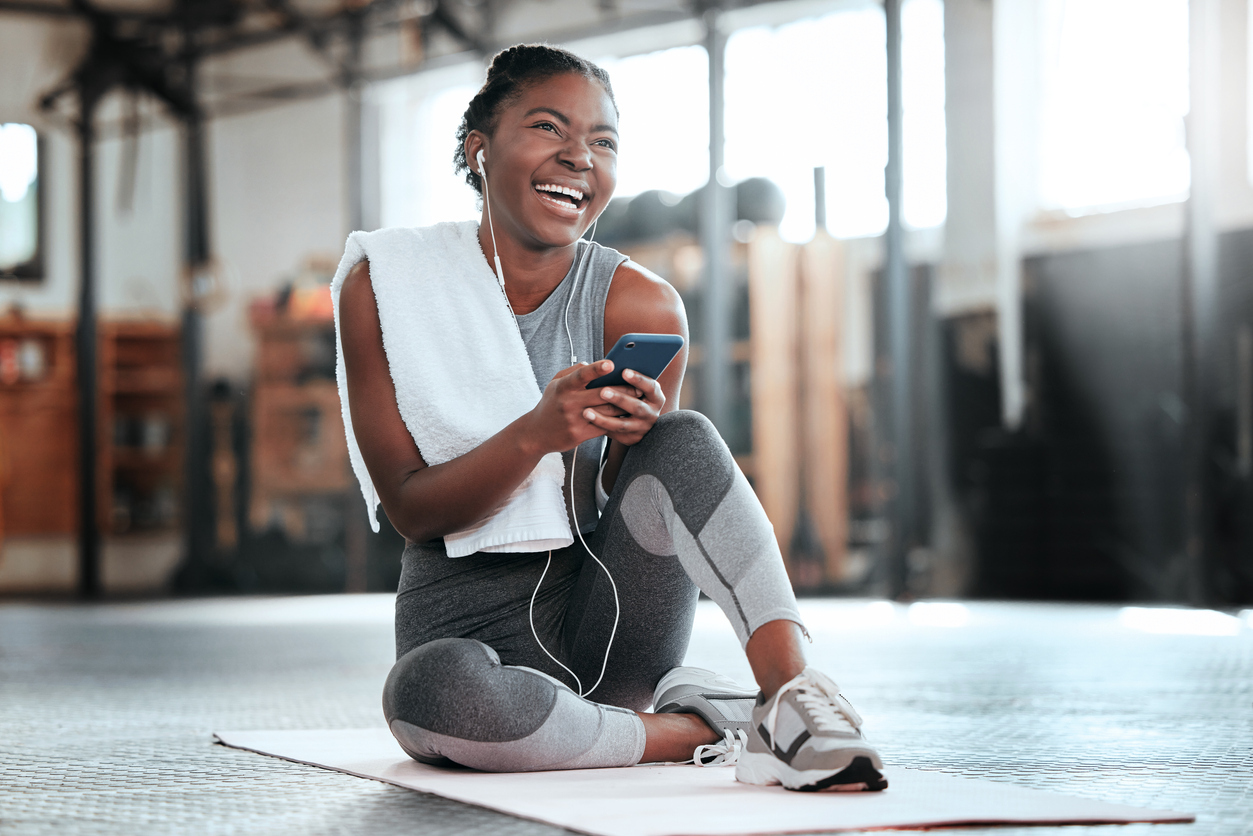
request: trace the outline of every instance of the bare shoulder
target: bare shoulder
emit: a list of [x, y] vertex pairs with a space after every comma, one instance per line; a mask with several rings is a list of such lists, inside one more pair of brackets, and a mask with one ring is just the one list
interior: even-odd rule
[[356, 309], [367, 303], [373, 304], [374, 298], [368, 260], [363, 259], [350, 269], [343, 282], [340, 293], [340, 304], [342, 310]]
[[606, 301], [605, 316], [605, 338], [607, 348], [622, 334], [633, 332], [678, 333], [687, 336], [687, 320], [681, 297], [671, 284], [651, 271], [628, 259], [616, 269]]

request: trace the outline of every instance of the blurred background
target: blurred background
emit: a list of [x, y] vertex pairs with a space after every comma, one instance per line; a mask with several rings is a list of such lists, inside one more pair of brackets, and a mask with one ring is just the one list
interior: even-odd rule
[[137, 596], [394, 590], [404, 541], [386, 524], [374, 535], [350, 472], [334, 378], [335, 351], [329, 283], [348, 231], [477, 217], [473, 191], [451, 171], [455, 129], [492, 53], [514, 42], [543, 40], [573, 49], [609, 70], [621, 113], [620, 187], [596, 234], [677, 287], [691, 318], [693, 352], [682, 403], [713, 418], [768, 510], [798, 591], [814, 594], [1167, 602], [1224, 607], [1253, 602], [1253, 158], [1250, 0], [802, 0], [679, 3], [669, 0], [0, 0], [0, 596]]

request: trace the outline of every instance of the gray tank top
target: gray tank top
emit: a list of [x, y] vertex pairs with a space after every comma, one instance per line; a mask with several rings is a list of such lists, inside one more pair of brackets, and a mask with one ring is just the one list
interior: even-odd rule
[[[535, 311], [516, 317], [538, 385], [542, 391], [555, 373], [570, 366], [571, 342], [579, 362], [594, 362], [604, 358], [604, 310], [609, 288], [615, 271], [628, 257], [617, 251], [586, 240], [578, 240], [574, 261], [566, 277]], [[564, 491], [568, 507], [577, 510], [578, 527], [585, 533], [594, 529], [599, 518], [595, 500], [595, 478], [598, 472], [604, 438], [597, 438], [579, 445], [575, 469], [574, 494], [576, 505], [570, 500], [569, 477], [573, 451], [563, 453], [567, 476]], [[568, 309], [569, 339], [566, 330], [567, 304]]]

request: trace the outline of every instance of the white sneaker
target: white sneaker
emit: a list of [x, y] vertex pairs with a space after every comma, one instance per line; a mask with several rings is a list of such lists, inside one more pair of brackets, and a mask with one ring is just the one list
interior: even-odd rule
[[750, 689], [712, 671], [694, 667], [676, 667], [663, 676], [654, 691], [654, 713], [695, 713], [717, 731], [747, 731], [751, 724], [753, 709], [759, 692], [755, 688]]
[[683, 763], [693, 763], [698, 766], [704, 767], [736, 765], [743, 751], [747, 741], [747, 732], [743, 730], [726, 729], [723, 738], [715, 743], [698, 746], [694, 751], [692, 759]]
[[758, 785], [781, 784], [788, 789], [806, 791], [829, 789], [841, 791], [878, 791], [888, 787], [879, 755], [861, 733], [862, 720], [832, 680], [808, 666], [802, 673], [787, 683], [768, 701], [760, 697], [753, 709], [747, 742], [738, 759], [735, 776], [739, 781]]
[[694, 667], [677, 667], [668, 672], [657, 685], [654, 695], [654, 712], [659, 713], [690, 713], [698, 715], [710, 726], [724, 735], [717, 743], [697, 747], [690, 762], [703, 766], [735, 766], [747, 740], [747, 734], [758, 692], [744, 687], [730, 679], [708, 670]]

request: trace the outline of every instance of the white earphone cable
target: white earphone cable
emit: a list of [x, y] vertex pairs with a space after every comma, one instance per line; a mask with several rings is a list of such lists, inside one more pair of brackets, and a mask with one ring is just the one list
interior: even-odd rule
[[509, 300], [505, 286], [504, 272], [500, 261], [498, 247], [494, 235], [494, 227], [490, 205], [490, 192], [483, 162], [483, 153], [481, 149], [476, 156], [478, 168], [484, 191], [484, 201], [489, 223], [489, 233], [491, 238], [493, 251], [493, 258], [496, 269], [496, 276], [507, 306], [515, 322], [515, 326], [519, 328], [516, 315]]
[[[607, 667], [608, 657], [614, 641], [620, 618], [620, 602], [615, 581], [607, 568], [588, 546], [579, 528], [574, 491], [574, 473], [578, 450], [576, 446], [571, 458], [570, 477], [570, 503], [575, 532], [586, 551], [609, 578], [615, 602], [615, 615], [613, 625], [598, 679], [590, 689], [584, 692], [579, 677], [548, 650], [539, 637], [534, 620], [534, 604], [543, 581], [551, 565], [552, 550], [549, 550], [545, 566], [532, 594], [528, 611], [529, 624], [537, 645], [556, 664], [572, 676], [576, 686], [576, 692], [581, 697], [586, 697], [596, 690], [603, 679]], [[500, 260], [494, 234], [490, 204], [490, 196], [481, 151], [476, 156], [484, 189], [484, 202], [488, 218], [497, 278], [507, 305], [520, 332], [516, 314], [513, 310], [505, 289], [504, 273]], [[577, 290], [580, 271], [576, 270], [574, 283], [565, 311], [565, 324], [571, 355], [571, 366], [578, 362], [569, 325], [569, 311]], [[596, 224], [595, 220], [592, 227], [592, 239], [595, 234]]]
[[552, 550], [550, 548], [545, 567], [531, 597], [528, 614], [531, 630], [537, 644], [540, 648], [551, 660], [568, 673], [574, 679], [576, 686], [576, 692], [580, 696], [584, 696], [580, 679], [573, 671], [554, 656], [545, 646], [538, 636], [534, 621], [534, 606], [537, 595], [551, 563]]

